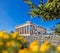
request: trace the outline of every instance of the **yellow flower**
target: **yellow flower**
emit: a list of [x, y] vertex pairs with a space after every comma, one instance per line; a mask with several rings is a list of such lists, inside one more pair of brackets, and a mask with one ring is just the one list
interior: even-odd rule
[[52, 46], [54, 46], [54, 43], [51, 43]]
[[49, 44], [49, 40], [48, 40], [43, 43], [47, 45]]
[[16, 46], [20, 48], [22, 47], [22, 44], [18, 43], [16, 43]]
[[25, 43], [29, 42], [28, 41], [28, 40], [24, 38], [23, 41]]
[[16, 38], [18, 34], [18, 32], [14, 32], [16, 33], [13, 33], [12, 38]]
[[14, 48], [16, 45], [17, 44], [13, 41], [8, 41], [6, 44], [7, 47], [13, 46]]
[[30, 44], [30, 48], [32, 52], [38, 52], [39, 46], [39, 45], [38, 41], [34, 41]]
[[9, 37], [9, 35], [8, 34], [4, 34], [3, 37], [3, 39], [8, 39]]
[[29, 48], [26, 48], [18, 50], [18, 53], [30, 53], [30, 52]]
[[15, 41], [11, 41], [11, 44], [14, 48], [16, 45]]
[[18, 50], [18, 53], [24, 53], [24, 51], [22, 50]]
[[7, 42], [6, 41], [6, 46], [9, 47], [11, 46], [11, 41]]
[[58, 44], [57, 49], [60, 53], [60, 45], [59, 46]]
[[48, 52], [49, 51], [50, 45], [42, 44], [40, 48], [40, 52], [45, 53], [43, 52]]
[[24, 53], [30, 53], [30, 49], [28, 48], [24, 48]]
[[2, 53], [10, 53], [6, 50], [3, 50]]
[[3, 42], [0, 42], [0, 46], [4, 45], [3, 44]]
[[1, 31], [0, 32], [0, 39], [2, 37], [4, 33]]
[[9, 38], [8, 34], [6, 34], [6, 31], [0, 31], [0, 38], [6, 39]]
[[18, 36], [17, 39], [18, 40], [22, 40], [25, 39], [21, 36]]

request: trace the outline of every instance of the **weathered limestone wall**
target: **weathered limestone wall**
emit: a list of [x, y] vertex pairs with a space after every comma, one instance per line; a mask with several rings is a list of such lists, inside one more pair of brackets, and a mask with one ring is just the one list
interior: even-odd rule
[[37, 36], [25, 36], [25, 38], [27, 38], [29, 42], [29, 43], [35, 40], [36, 40], [41, 44], [45, 42], [47, 40], [48, 40], [52, 43], [56, 43], [54, 44], [56, 45], [60, 44], [60, 37], [57, 35], [39, 35]]

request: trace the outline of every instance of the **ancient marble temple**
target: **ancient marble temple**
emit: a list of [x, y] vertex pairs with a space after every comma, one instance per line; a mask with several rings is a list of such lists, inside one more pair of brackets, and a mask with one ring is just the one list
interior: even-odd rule
[[46, 33], [46, 29], [42, 27], [32, 23], [33, 22], [27, 21], [26, 23], [19, 26], [16, 26], [16, 30], [20, 35], [27, 36], [34, 35], [45, 34]]

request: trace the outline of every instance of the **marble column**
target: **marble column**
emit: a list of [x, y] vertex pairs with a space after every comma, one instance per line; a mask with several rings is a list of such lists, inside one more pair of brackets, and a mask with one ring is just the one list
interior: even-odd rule
[[21, 34], [21, 29], [20, 27], [19, 33]]
[[21, 35], [22, 33], [22, 26], [21, 28]]
[[23, 35], [24, 33], [24, 26], [23, 28]]
[[30, 26], [30, 35], [31, 33], [31, 24]]
[[30, 32], [28, 30], [30, 29], [28, 27], [30, 26], [27, 26], [27, 34]]
[[27, 32], [29, 35], [29, 24], [27, 27]]
[[30, 31], [31, 36], [33, 33], [33, 26], [31, 24]]
[[22, 35], [23, 33], [23, 26], [22, 28]]
[[22, 26], [21, 28], [21, 35], [22, 33]]
[[21, 27], [20, 29], [20, 35], [21, 33]]
[[26, 33], [26, 25], [25, 27], [25, 35]]
[[19, 35], [20, 33], [20, 27], [19, 29]]
[[23, 33], [23, 26], [22, 28], [22, 35]]
[[30, 33], [30, 24], [29, 26], [29, 35]]
[[25, 28], [23, 26], [23, 34], [25, 34]]
[[26, 27], [26, 35], [27, 33], [27, 25]]
[[28, 27], [28, 34], [30, 34], [30, 24]]

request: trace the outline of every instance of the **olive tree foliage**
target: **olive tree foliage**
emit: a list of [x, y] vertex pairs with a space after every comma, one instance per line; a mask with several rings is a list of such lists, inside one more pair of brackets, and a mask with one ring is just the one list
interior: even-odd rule
[[58, 34], [60, 37], [60, 23], [57, 23], [57, 26], [54, 26], [50, 28], [51, 30], [51, 32], [52, 30], [54, 34]]
[[55, 29], [54, 32], [60, 36], [60, 22]]
[[33, 17], [35, 17], [35, 16], [40, 18], [41, 16], [43, 19], [44, 20], [55, 20], [60, 18], [60, 0], [47, 0], [46, 4], [45, 2], [44, 4], [43, 0], [40, 0], [39, 5], [34, 4], [32, 1], [33, 0], [24, 0], [24, 2], [28, 4], [30, 8], [30, 11], [27, 13], [29, 14]]

